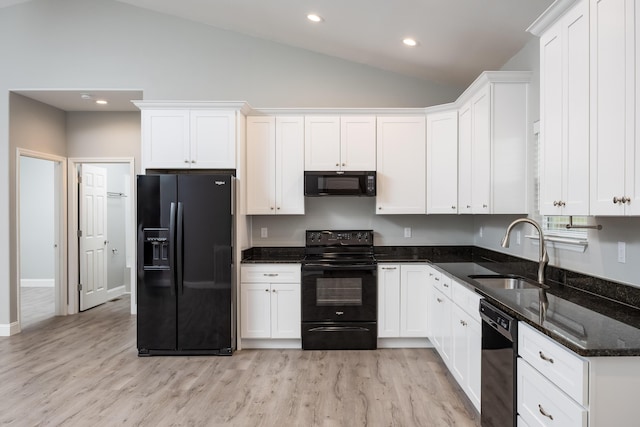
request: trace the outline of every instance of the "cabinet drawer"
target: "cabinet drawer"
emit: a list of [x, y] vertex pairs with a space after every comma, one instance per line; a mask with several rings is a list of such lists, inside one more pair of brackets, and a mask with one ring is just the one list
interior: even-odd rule
[[436, 289], [440, 290], [447, 298], [451, 299], [451, 295], [452, 279], [448, 276], [439, 272], [434, 272], [433, 283]]
[[453, 302], [461, 308], [476, 321], [480, 322], [481, 320], [479, 312], [479, 302], [482, 297], [478, 294], [457, 281], [453, 280], [451, 288]]
[[518, 358], [517, 371], [517, 400], [518, 414], [527, 425], [536, 426], [586, 427], [588, 417], [586, 409], [576, 403], [568, 396], [550, 382], [521, 358]]
[[563, 391], [580, 404], [586, 406], [588, 402], [588, 361], [584, 359], [542, 334], [523, 322], [519, 322], [518, 352], [520, 356]]
[[250, 265], [242, 265], [241, 270], [241, 282], [246, 283], [299, 283], [301, 280], [301, 264], [252, 264]]

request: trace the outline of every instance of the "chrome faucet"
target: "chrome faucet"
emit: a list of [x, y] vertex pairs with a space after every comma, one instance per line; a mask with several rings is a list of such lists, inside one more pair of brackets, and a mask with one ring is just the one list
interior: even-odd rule
[[505, 235], [501, 242], [501, 246], [505, 248], [509, 247], [510, 234], [514, 226], [520, 223], [528, 223], [537, 228], [539, 240], [539, 256], [538, 279], [539, 284], [545, 284], [545, 268], [549, 260], [548, 254], [546, 249], [544, 237], [541, 227], [536, 221], [528, 218], [520, 218], [513, 221], [508, 227]]

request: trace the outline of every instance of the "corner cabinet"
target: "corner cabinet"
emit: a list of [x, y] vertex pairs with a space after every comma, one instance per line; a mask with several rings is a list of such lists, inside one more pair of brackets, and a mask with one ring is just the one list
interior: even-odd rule
[[[423, 338], [416, 341], [404, 340], [399, 344], [404, 347], [426, 347], [428, 334], [428, 301], [429, 295], [428, 272], [429, 266], [416, 263], [406, 264], [379, 264], [378, 269], [378, 338]], [[392, 342], [390, 345], [380, 342], [382, 347], [394, 346]]]
[[376, 171], [376, 116], [361, 116], [355, 115], [353, 116], [305, 116], [305, 170], [310, 171]]
[[458, 199], [458, 110], [428, 113], [426, 117], [427, 171], [426, 208], [427, 214], [455, 214], [459, 212], [457, 207]]
[[246, 264], [241, 266], [240, 303], [240, 337], [244, 348], [290, 347], [299, 348], [301, 344], [301, 323], [300, 294], [301, 266], [297, 264]]
[[426, 134], [425, 115], [400, 117], [390, 116], [377, 116], [377, 185], [376, 214], [426, 214]]
[[249, 116], [247, 120], [247, 169], [246, 174], [247, 180], [246, 207], [247, 215], [304, 214], [304, 120], [302, 116]]
[[588, 0], [580, 0], [552, 25], [544, 30], [540, 37], [540, 64], [541, 110], [539, 143], [540, 147], [540, 213], [544, 215], [589, 215], [589, 10]]
[[239, 117], [244, 104], [236, 104], [209, 102], [198, 103], [184, 102], [176, 102], [166, 103], [146, 101], [136, 101], [135, 105], [142, 110], [142, 169], [236, 169], [236, 148], [237, 128], [240, 122]]
[[530, 132], [528, 104], [530, 72], [483, 72], [459, 98], [459, 153], [458, 174], [459, 180], [458, 213], [487, 214], [508, 214], [527, 213], [527, 143]]
[[640, 145], [636, 128], [640, 121], [640, 63], [640, 6], [633, 0], [590, 0], [590, 24], [591, 120], [591, 190], [590, 210], [592, 215], [640, 215]]

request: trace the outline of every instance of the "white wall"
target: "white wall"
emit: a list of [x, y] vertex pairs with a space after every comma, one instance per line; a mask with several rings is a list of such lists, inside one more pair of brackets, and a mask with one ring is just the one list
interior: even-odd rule
[[54, 206], [54, 162], [50, 161], [22, 156], [20, 160], [20, 274], [22, 285], [37, 286], [50, 286], [54, 285], [55, 271], [54, 265], [55, 257], [54, 249], [55, 237], [54, 221], [55, 217]]
[[[0, 68], [0, 131], [0, 147], [9, 147], [9, 90], [14, 89], [134, 89], [143, 91], [145, 100], [245, 100], [257, 107], [422, 107], [449, 102], [459, 95], [461, 88], [444, 86], [250, 37], [133, 7], [113, 0], [34, 0], [30, 2], [0, 9], [0, 54], [3, 64]], [[16, 242], [1, 240], [0, 248], [0, 325], [17, 320], [15, 299], [16, 275], [10, 269]], [[0, 230], [12, 230], [16, 221], [9, 216], [15, 205], [12, 182], [13, 155], [0, 148], [0, 164], [10, 168], [10, 175], [0, 175], [0, 200], [10, 201], [0, 205]], [[73, 147], [71, 156], [79, 156]]]
[[[640, 229], [640, 218], [615, 218], [597, 217], [590, 220], [603, 226], [603, 230], [588, 230], [589, 245], [584, 253], [569, 251], [565, 249], [554, 249], [552, 245], [548, 245], [551, 265], [599, 277], [640, 287], [640, 234], [636, 231]], [[499, 245], [508, 224], [517, 217], [511, 216], [476, 216], [474, 226], [475, 244], [482, 247], [538, 261], [539, 248], [529, 239], [524, 239], [520, 246], [511, 241], [511, 247], [506, 249]], [[539, 119], [539, 57], [538, 38], [529, 43], [504, 66], [502, 70], [532, 70], [534, 74], [530, 104], [532, 115], [531, 122]], [[535, 201], [533, 193], [535, 163], [536, 159], [535, 148], [532, 144], [529, 151], [530, 189], [530, 216], [538, 218], [539, 213], [535, 211]], [[626, 263], [617, 263], [617, 243], [620, 241], [626, 242]], [[532, 228], [522, 228], [523, 233], [532, 234]], [[483, 238], [478, 234], [481, 226], [483, 230]]]

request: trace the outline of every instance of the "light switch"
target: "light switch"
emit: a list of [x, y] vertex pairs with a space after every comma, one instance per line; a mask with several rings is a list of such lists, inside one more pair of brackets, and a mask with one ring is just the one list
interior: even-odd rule
[[268, 228], [266, 227], [262, 227], [261, 230], [261, 238], [267, 238], [268, 236]]
[[409, 238], [411, 237], [412, 233], [411, 227], [405, 227], [404, 230], [404, 236], [405, 238]]

